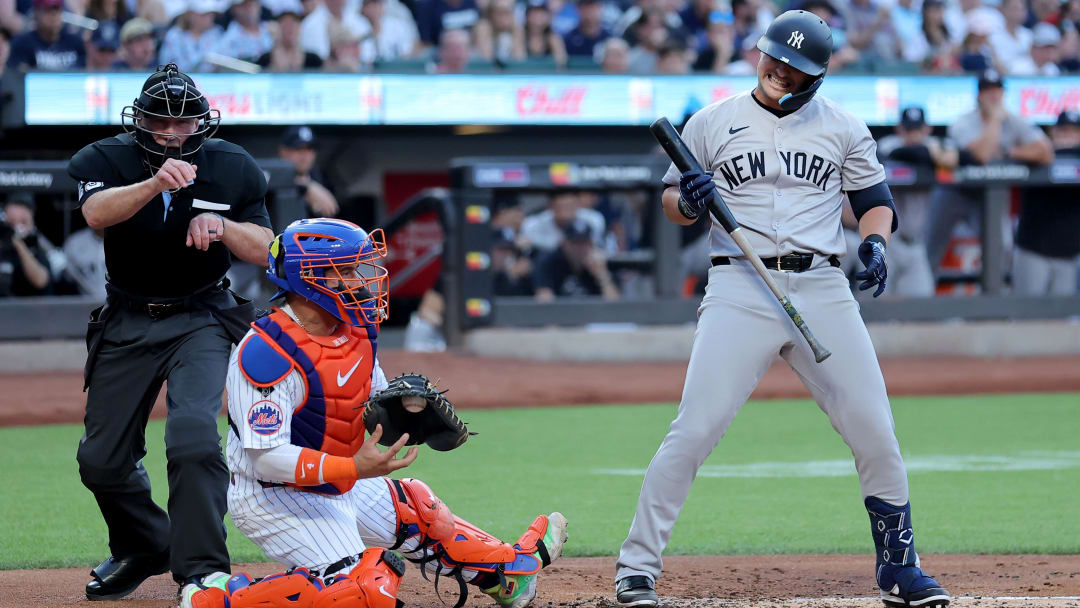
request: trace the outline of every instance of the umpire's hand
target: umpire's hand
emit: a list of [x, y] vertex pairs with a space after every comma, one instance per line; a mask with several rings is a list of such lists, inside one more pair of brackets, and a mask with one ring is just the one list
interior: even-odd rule
[[195, 180], [196, 174], [197, 166], [175, 158], [167, 158], [153, 178], [155, 185], [159, 193], [167, 190], [174, 191], [185, 187], [189, 185]]
[[186, 242], [187, 247], [194, 246], [203, 251], [207, 251], [212, 243], [222, 239], [225, 229], [223, 217], [215, 213], [203, 213], [193, 217], [189, 224]]
[[410, 448], [404, 458], [396, 458], [397, 453], [407, 442], [409, 438], [408, 433], [404, 433], [397, 441], [384, 452], [378, 448], [378, 442], [382, 434], [382, 424], [377, 424], [374, 430], [353, 457], [359, 479], [384, 476], [396, 470], [407, 467], [417, 458], [418, 452], [416, 447]]

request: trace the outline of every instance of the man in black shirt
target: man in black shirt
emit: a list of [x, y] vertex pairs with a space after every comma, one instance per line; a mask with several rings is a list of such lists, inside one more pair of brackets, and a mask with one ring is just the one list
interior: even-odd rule
[[85, 65], [85, 47], [82, 38], [63, 30], [63, 0], [34, 0], [34, 29], [21, 33], [12, 39], [8, 67], [24, 70], [46, 70], [57, 71], [81, 68]]
[[556, 297], [600, 296], [609, 300], [619, 299], [619, 292], [609, 272], [602, 252], [593, 244], [592, 233], [589, 224], [580, 218], [575, 220], [563, 230], [565, 236], [557, 249], [540, 255], [535, 268], [535, 298], [540, 301], [551, 301]]
[[[1074, 188], [1044, 187], [1023, 189], [1023, 200], [1016, 237], [1016, 247], [1013, 271], [1013, 282], [1016, 293], [1024, 295], [1074, 295], [1077, 291], [1078, 257], [1080, 253], [1080, 207]], [[1072, 110], [1061, 113], [1050, 132], [1056, 159], [1080, 159], [1080, 114]]]
[[40, 245], [33, 218], [34, 206], [32, 197], [29, 193], [21, 192], [12, 195], [5, 204], [3, 221], [0, 221], [0, 296], [25, 296], [46, 295], [50, 292], [51, 282], [48, 256], [44, 248]]
[[[224, 586], [230, 568], [223, 523], [229, 472], [222, 457], [217, 426], [230, 348], [245, 333], [255, 314], [251, 303], [235, 297], [224, 278], [232, 257], [266, 266], [272, 233], [264, 201], [267, 180], [250, 155], [238, 146], [212, 137], [221, 119], [189, 77], [171, 63], [146, 79], [139, 97], [121, 113], [125, 133], [87, 145], [70, 160], [69, 173], [78, 183], [80, 208], [90, 228], [103, 230], [108, 281], [106, 305], [91, 313], [87, 342], [85, 430], [77, 454], [82, 482], [94, 494], [109, 530], [111, 557], [94, 569], [85, 593], [89, 599], [115, 599], [131, 593], [146, 577], [171, 570], [181, 589], [182, 607], [201, 586]], [[149, 480], [141, 461], [145, 453], [145, 425], [163, 382], [168, 380], [165, 440], [170, 491], [167, 514], [151, 500]]]

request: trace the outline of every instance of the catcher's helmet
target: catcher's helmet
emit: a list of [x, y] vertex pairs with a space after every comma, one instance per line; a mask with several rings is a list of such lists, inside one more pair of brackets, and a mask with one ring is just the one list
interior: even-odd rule
[[351, 325], [378, 325], [387, 317], [388, 301], [388, 272], [378, 261], [386, 257], [386, 248], [381, 228], [369, 233], [351, 222], [335, 219], [316, 218], [294, 221], [270, 244], [267, 276], [280, 290], [272, 299], [290, 292], [310, 300], [342, 321]]
[[[220, 122], [220, 111], [211, 108], [205, 96], [199, 91], [190, 77], [180, 71], [175, 63], [169, 63], [147, 78], [137, 99], [122, 110], [122, 126], [145, 152], [146, 159], [151, 168], [157, 170], [169, 156], [188, 161], [216, 131]], [[181, 134], [154, 132], [147, 124], [148, 117], [167, 118], [188, 118], [198, 120], [195, 130], [186, 137], [182, 144], [163, 146], [155, 141], [154, 135], [163, 136], [174, 142], [179, 142]]]
[[775, 18], [757, 44], [757, 48], [765, 54], [815, 78], [810, 83], [804, 91], [794, 94], [789, 94], [780, 100], [781, 107], [786, 110], [798, 109], [812, 98], [821, 84], [829, 63], [833, 47], [832, 33], [829, 25], [812, 13], [801, 10], [789, 10]]

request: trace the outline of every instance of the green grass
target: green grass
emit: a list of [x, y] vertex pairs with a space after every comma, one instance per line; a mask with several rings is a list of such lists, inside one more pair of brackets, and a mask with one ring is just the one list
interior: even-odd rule
[[[911, 492], [919, 549], [924, 552], [1021, 553], [1080, 553], [1080, 536], [1073, 534], [1080, 490], [1080, 394], [1044, 394], [893, 399], [893, 409], [902, 450], [909, 464], [960, 457], [1054, 458], [1066, 463], [1057, 469], [928, 471], [911, 466]], [[598, 469], [645, 469], [676, 411], [671, 404], [460, 412], [479, 435], [454, 452], [438, 453], [425, 449], [407, 474], [424, 479], [460, 515], [504, 539], [515, 539], [537, 513], [561, 509], [571, 521], [569, 555], [614, 555], [625, 536], [635, 506], [642, 476], [599, 474]], [[698, 478], [674, 532], [667, 553], [869, 553], [868, 523], [854, 473], [825, 477], [709, 477], [704, 473]], [[78, 424], [0, 429], [5, 492], [0, 495], [0, 569], [94, 565], [107, 554], [105, 529], [91, 494], [80, 485], [74, 456], [81, 429]], [[816, 405], [808, 401], [767, 401], [747, 404], [703, 468], [751, 464], [850, 460], [849, 451]], [[145, 461], [160, 505], [167, 495], [161, 421], [149, 425], [150, 451]], [[230, 525], [229, 547], [236, 562], [262, 559], [261, 552]]]

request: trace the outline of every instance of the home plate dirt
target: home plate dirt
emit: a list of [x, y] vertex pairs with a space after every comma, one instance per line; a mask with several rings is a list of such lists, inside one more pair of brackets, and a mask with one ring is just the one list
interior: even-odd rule
[[[873, 556], [847, 555], [672, 556], [665, 558], [665, 573], [656, 587], [666, 608], [882, 608], [872, 577]], [[923, 555], [923, 565], [957, 597], [953, 605], [962, 608], [1080, 608], [1080, 555]], [[53, 570], [21, 570], [0, 572], [0, 607], [169, 608], [176, 605], [176, 585], [167, 574], [150, 579], [128, 598], [114, 602], [88, 602], [83, 595], [89, 568]], [[542, 572], [535, 608], [617, 608], [613, 598], [614, 557], [561, 559]], [[457, 584], [451, 580], [440, 581], [441, 602], [430, 582], [423, 579], [415, 568], [409, 568], [399, 596], [409, 607], [448, 608], [456, 602]], [[246, 571], [258, 577], [280, 570], [273, 564], [234, 565], [234, 572]], [[494, 601], [470, 588], [467, 607], [495, 607]]]

